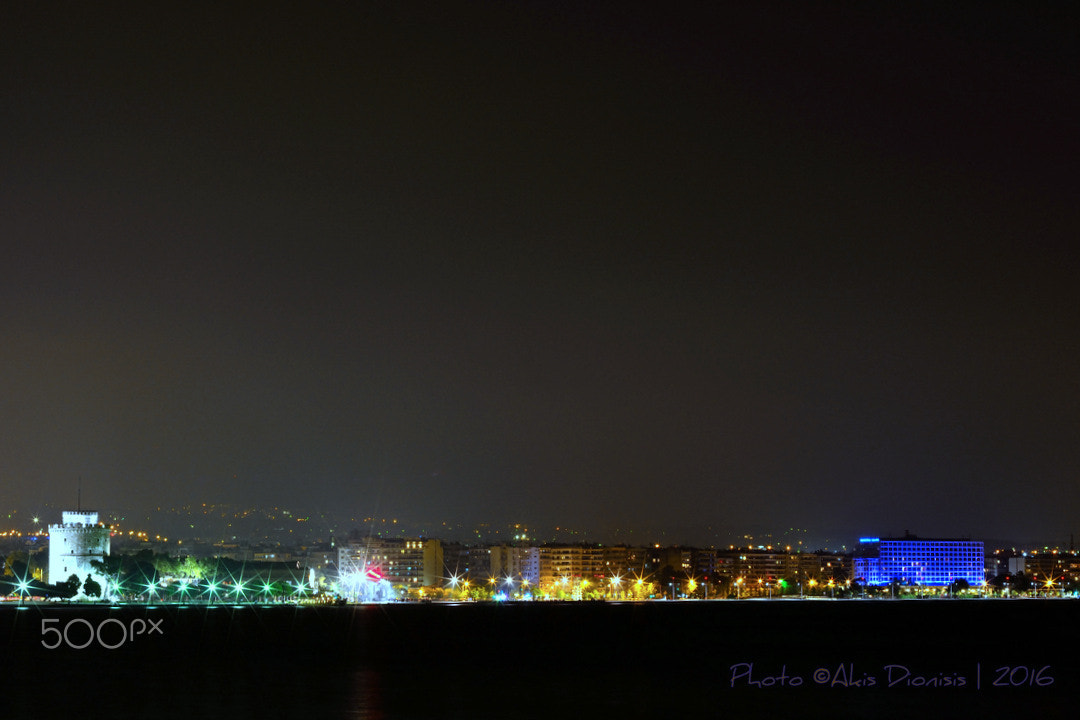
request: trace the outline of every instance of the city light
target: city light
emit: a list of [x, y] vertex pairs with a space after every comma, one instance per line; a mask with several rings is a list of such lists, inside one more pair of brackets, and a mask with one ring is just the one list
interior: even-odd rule
[[[788, 599], [821, 597], [820, 587], [830, 599], [858, 599], [880, 597], [1015, 597], [1076, 596], [1080, 573], [1080, 554], [1056, 547], [999, 549], [986, 556], [979, 541], [928, 539], [907, 535], [902, 538], [861, 537], [854, 552], [806, 551], [794, 544], [754, 537], [741, 547], [697, 548], [655, 545], [635, 547], [583, 543], [526, 545], [520, 536], [514, 543], [445, 544], [445, 560], [437, 539], [389, 538], [343, 544], [307, 554], [281, 545], [266, 553], [243, 550], [249, 562], [275, 562], [281, 566], [257, 570], [196, 551], [190, 539], [183, 539], [189, 550], [178, 558], [155, 552], [134, 564], [124, 552], [99, 555], [103, 546], [94, 547], [92, 569], [50, 578], [47, 564], [39, 560], [16, 569], [23, 581], [9, 584], [11, 596], [29, 597], [35, 580], [57, 586], [39, 593], [77, 602], [94, 599], [179, 602], [266, 601], [311, 603], [466, 600], [598, 600], [701, 599], [710, 600], [782, 597]], [[92, 513], [68, 513], [65, 517], [71, 539], [86, 530], [102, 530], [116, 538], [137, 540], [143, 533], [107, 522], [88, 525]], [[450, 572], [449, 567], [466, 567], [481, 578], [470, 585], [465, 572]], [[243, 546], [244, 541], [234, 538], [213, 545], [232, 550]], [[888, 591], [880, 592], [873, 585], [887, 578]], [[248, 581], [240, 577], [239, 567], [247, 567]], [[440, 564], [433, 569], [429, 555]]]
[[973, 586], [983, 582], [985, 570], [985, 554], [982, 542], [967, 540], [922, 539], [912, 536], [901, 538], [877, 539], [877, 556], [855, 557], [854, 562], [854, 575], [863, 578], [868, 586], [881, 586], [891, 584], [898, 579], [901, 584], [946, 587], [961, 579]]

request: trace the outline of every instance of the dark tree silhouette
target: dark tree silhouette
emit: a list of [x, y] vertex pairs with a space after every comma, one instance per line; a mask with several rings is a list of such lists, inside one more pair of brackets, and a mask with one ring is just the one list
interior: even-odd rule
[[100, 597], [102, 593], [101, 585], [93, 579], [89, 573], [83, 585], [83, 591], [86, 596], [91, 597]]

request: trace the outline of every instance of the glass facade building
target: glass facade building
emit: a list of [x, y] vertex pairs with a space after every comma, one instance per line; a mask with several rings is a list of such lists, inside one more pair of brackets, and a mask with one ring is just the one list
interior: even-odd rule
[[957, 539], [923, 539], [910, 536], [892, 539], [862, 538], [859, 556], [855, 558], [855, 575], [859, 581], [872, 586], [888, 585], [894, 581], [904, 585], [946, 586], [957, 580], [964, 580], [972, 586], [980, 586], [985, 578], [984, 543], [980, 541]]

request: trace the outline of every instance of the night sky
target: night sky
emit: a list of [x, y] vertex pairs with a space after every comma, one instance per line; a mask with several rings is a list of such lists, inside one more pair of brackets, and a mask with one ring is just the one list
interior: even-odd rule
[[782, 532], [794, 526], [827, 537], [902, 534], [1065, 540], [1080, 529], [1080, 273], [1075, 246], [1080, 225], [1080, 57], [1076, 11], [1025, 4], [714, 4], [683, 13], [664, 3], [337, 3], [272, 12], [262, 6], [8, 3], [0, 22], [0, 500], [10, 508], [72, 505], [79, 477], [87, 504], [122, 514], [192, 502], [287, 505], [426, 521], [530, 523], [584, 527], [597, 539], [636, 537], [705, 543], [718, 532]]

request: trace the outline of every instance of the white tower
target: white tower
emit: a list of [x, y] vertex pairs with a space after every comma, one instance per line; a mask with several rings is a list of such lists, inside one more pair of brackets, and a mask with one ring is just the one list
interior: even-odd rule
[[88, 575], [101, 586], [104, 594], [107, 587], [105, 579], [97, 569], [92, 567], [90, 563], [94, 560], [103, 561], [110, 551], [110, 529], [98, 523], [98, 514], [94, 512], [80, 512], [63, 511], [61, 524], [53, 524], [49, 526], [49, 561], [47, 583], [54, 584], [65, 581], [74, 573], [84, 584]]

